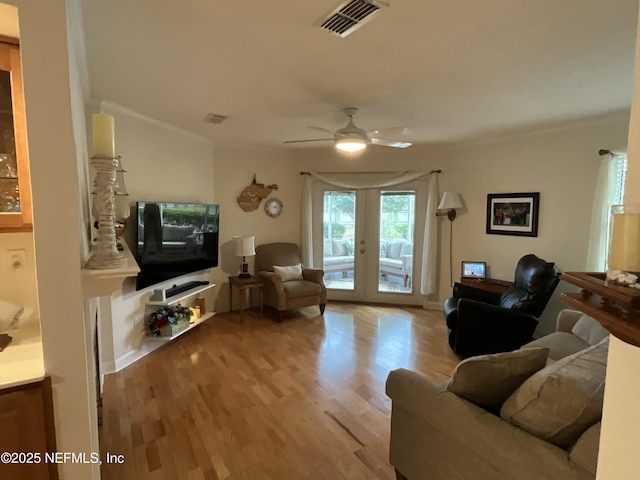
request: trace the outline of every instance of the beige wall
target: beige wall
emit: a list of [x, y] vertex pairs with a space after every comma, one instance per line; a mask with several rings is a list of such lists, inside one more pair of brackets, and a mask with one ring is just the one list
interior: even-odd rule
[[[277, 241], [299, 243], [300, 202], [302, 183], [297, 163], [288, 151], [215, 146], [215, 178], [216, 200], [221, 209], [220, 266], [217, 279], [220, 284], [225, 283], [228, 275], [236, 275], [240, 269], [241, 257], [234, 257], [232, 237], [236, 235], [255, 235], [255, 245]], [[236, 199], [245, 187], [252, 183], [255, 172], [257, 182], [267, 185], [275, 184], [279, 187], [268, 196], [279, 198], [284, 206], [281, 215], [275, 219], [266, 215], [263, 200], [257, 209], [251, 212], [245, 212], [238, 205]], [[227, 311], [229, 307], [228, 300], [228, 288], [221, 289], [216, 305], [217, 311]], [[253, 273], [253, 257], [248, 257], [249, 271]]]
[[[297, 152], [299, 169], [315, 171], [386, 171], [443, 169], [439, 179], [439, 196], [446, 190], [460, 192], [466, 207], [459, 214], [453, 225], [453, 278], [458, 280], [460, 260], [486, 260], [494, 278], [512, 279], [516, 262], [523, 254], [534, 253], [549, 261], [554, 261], [562, 271], [584, 270], [593, 197], [600, 159], [598, 152], [599, 148], [625, 149], [629, 119], [617, 117], [598, 124], [573, 126], [560, 130], [527, 135], [480, 144], [473, 144], [438, 149], [415, 146], [403, 151], [374, 147], [359, 157], [347, 158], [339, 156], [331, 149], [317, 149]], [[540, 192], [540, 220], [538, 237], [521, 237], [485, 234], [487, 193]], [[450, 295], [448, 250], [449, 238], [449, 221], [441, 218], [439, 237], [439, 279], [438, 303]], [[553, 331], [556, 313], [563, 307], [558, 294], [566, 287], [560, 286], [543, 317], [537, 334]]]
[[[611, 335], [608, 360], [600, 446], [597, 475], [597, 480], [613, 480], [637, 478], [640, 471], [640, 437], [637, 432], [640, 420], [640, 348], [623, 342]], [[636, 49], [634, 95], [629, 129], [628, 146], [628, 166], [624, 194], [624, 204], [640, 204], [640, 35], [636, 36]]]

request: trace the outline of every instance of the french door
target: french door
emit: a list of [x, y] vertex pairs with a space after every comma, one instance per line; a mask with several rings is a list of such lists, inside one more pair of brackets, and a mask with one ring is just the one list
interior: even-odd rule
[[422, 299], [419, 292], [426, 199], [426, 189], [424, 183], [412, 182], [388, 188], [359, 190], [338, 188], [317, 182], [314, 187], [313, 208], [313, 224], [314, 264], [322, 267], [326, 273], [324, 279], [330, 299], [387, 303], [421, 305]]

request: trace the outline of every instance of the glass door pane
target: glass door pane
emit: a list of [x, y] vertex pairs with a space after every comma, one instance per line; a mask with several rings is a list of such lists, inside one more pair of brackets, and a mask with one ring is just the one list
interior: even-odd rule
[[12, 103], [11, 80], [10, 72], [4, 70], [0, 70], [0, 212], [21, 212], [19, 193], [17, 164], [16, 159], [16, 146], [14, 136], [13, 113]]
[[415, 235], [415, 203], [416, 193], [413, 189], [408, 191], [380, 191], [379, 242], [380, 246], [378, 264], [378, 292], [390, 292], [404, 294], [412, 294], [413, 276], [413, 266]]
[[349, 290], [354, 290], [354, 262], [356, 195], [356, 191], [324, 191], [323, 198], [323, 249], [322, 253], [325, 285], [328, 289]]

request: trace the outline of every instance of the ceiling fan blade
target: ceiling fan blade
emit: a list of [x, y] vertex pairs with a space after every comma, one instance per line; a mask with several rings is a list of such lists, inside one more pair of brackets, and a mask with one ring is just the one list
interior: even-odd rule
[[333, 138], [325, 138], [321, 139], [317, 139], [297, 140], [285, 141], [283, 142], [284, 144], [297, 143], [313, 142], [320, 141], [332, 141], [335, 139]]
[[376, 130], [368, 131], [367, 134], [371, 136], [384, 136], [393, 137], [402, 135], [406, 135], [410, 133], [410, 129], [404, 126], [396, 126], [392, 127], [384, 128]]
[[307, 128], [312, 129], [318, 131], [322, 131], [320, 132], [331, 134], [329, 135], [333, 135], [336, 133], [333, 131], [322, 127], [310, 126], [306, 126]]
[[392, 140], [386, 140], [378, 138], [371, 138], [371, 143], [395, 148], [407, 148], [409, 147], [413, 144], [409, 142], [394, 141]]

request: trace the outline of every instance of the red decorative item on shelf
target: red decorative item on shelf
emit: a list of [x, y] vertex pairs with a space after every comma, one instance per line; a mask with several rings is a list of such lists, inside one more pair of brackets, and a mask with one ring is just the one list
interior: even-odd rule
[[167, 325], [175, 325], [182, 321], [188, 323], [193, 311], [188, 307], [184, 307], [179, 304], [176, 305], [169, 305], [158, 307], [155, 312], [152, 313], [147, 328], [150, 333], [155, 336], [161, 336], [161, 329]]

